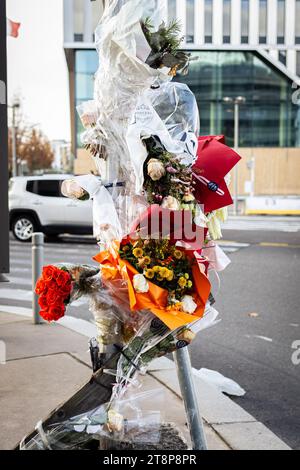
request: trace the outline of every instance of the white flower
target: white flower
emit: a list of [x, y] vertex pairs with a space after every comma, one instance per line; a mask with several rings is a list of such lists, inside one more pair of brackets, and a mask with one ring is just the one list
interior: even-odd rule
[[192, 296], [188, 295], [185, 295], [181, 300], [182, 306], [182, 310], [186, 313], [193, 314], [195, 311], [197, 307], [197, 305], [194, 301]]
[[148, 174], [153, 181], [155, 181], [159, 180], [162, 176], [164, 176], [166, 172], [165, 168], [163, 164], [159, 159], [151, 158], [148, 163], [147, 168]]
[[86, 193], [86, 191], [73, 179], [63, 180], [61, 187], [61, 191], [64, 196], [76, 199], [80, 199], [84, 197]]
[[180, 208], [180, 204], [178, 200], [174, 197], [172, 196], [168, 196], [164, 198], [162, 202], [162, 208], [173, 210], [179, 210]]
[[137, 293], [145, 293], [149, 291], [149, 285], [144, 275], [140, 274], [135, 274], [133, 278], [133, 282], [134, 288]]

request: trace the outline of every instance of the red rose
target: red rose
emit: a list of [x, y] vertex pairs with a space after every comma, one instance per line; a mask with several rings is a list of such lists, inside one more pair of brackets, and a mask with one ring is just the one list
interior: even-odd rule
[[44, 309], [39, 312], [40, 316], [45, 320], [49, 322], [58, 320], [62, 317], [64, 316], [65, 309], [63, 305], [59, 304], [59, 305], [54, 306], [49, 309]]
[[42, 275], [44, 280], [47, 282], [52, 280], [54, 278], [55, 274], [55, 272], [56, 268], [54, 266], [50, 265], [46, 266], [44, 266], [43, 269]]
[[48, 310], [41, 310], [39, 313], [39, 314], [43, 319], [47, 321], [51, 321], [50, 314]]
[[37, 282], [36, 284], [35, 291], [36, 294], [40, 295], [47, 292], [47, 285], [42, 277], [40, 277]]
[[51, 289], [53, 288], [49, 289], [46, 296], [47, 302], [49, 306], [53, 305], [59, 302], [60, 300], [60, 292], [56, 289]]
[[61, 270], [60, 271], [57, 275], [56, 280], [57, 285], [62, 287], [71, 284], [71, 277], [69, 273], [65, 271]]
[[50, 320], [48, 321], [56, 321], [63, 317], [65, 312], [65, 306], [62, 304], [56, 304], [58, 305], [51, 306], [49, 310], [49, 314]]
[[38, 303], [42, 309], [42, 310], [46, 310], [48, 308], [48, 304], [47, 297], [45, 294], [43, 294], [39, 297], [38, 302]]

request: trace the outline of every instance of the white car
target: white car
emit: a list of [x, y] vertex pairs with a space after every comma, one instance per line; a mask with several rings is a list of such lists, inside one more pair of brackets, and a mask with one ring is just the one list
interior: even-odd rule
[[51, 175], [23, 177], [15, 177], [10, 179], [9, 194], [9, 205], [10, 227], [16, 239], [22, 242], [30, 241], [32, 233], [36, 231], [40, 231], [53, 236], [64, 233], [75, 234], [92, 234], [92, 203], [90, 200], [84, 201], [78, 201], [67, 198], [62, 195], [60, 190], [62, 181], [74, 175], [60, 175]]

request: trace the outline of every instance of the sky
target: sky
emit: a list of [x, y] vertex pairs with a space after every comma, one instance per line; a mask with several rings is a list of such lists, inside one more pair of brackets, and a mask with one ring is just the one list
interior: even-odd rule
[[38, 125], [50, 140], [62, 140], [70, 141], [70, 122], [68, 74], [63, 45], [63, 0], [7, 0], [7, 17], [13, 21], [20, 22], [19, 38], [7, 37], [8, 72], [8, 104], [10, 105], [15, 94], [21, 96], [23, 111], [30, 125]]

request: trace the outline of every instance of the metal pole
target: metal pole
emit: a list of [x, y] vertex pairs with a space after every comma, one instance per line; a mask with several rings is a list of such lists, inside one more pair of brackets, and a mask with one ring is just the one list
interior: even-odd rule
[[17, 105], [13, 104], [12, 109], [12, 173], [13, 177], [16, 177], [18, 173], [17, 168], [17, 164], [16, 145], [16, 136], [15, 117], [15, 112], [16, 106]]
[[1, 0], [0, 5], [0, 89], [0, 219], [1, 223], [0, 238], [0, 282], [7, 279], [2, 275], [9, 272], [9, 222], [8, 199], [8, 139], [7, 116], [7, 65], [6, 42], [6, 2]]
[[[237, 153], [238, 150], [239, 144], [239, 103], [235, 100], [234, 107], [234, 149]], [[238, 165], [235, 165], [234, 173], [235, 177], [234, 192], [234, 214], [238, 216]]]
[[202, 419], [199, 410], [197, 397], [193, 377], [191, 363], [188, 348], [184, 346], [184, 348], [179, 349], [173, 354], [175, 361], [179, 383], [180, 385], [181, 393], [185, 408], [192, 444], [193, 450], [207, 450], [207, 444]]
[[36, 283], [42, 272], [43, 263], [44, 255], [44, 233], [37, 232], [32, 234], [32, 287], [33, 297], [32, 301], [33, 317], [34, 324], [39, 324], [43, 322], [39, 314], [40, 308], [38, 304], [38, 296], [35, 292], [35, 287]]

